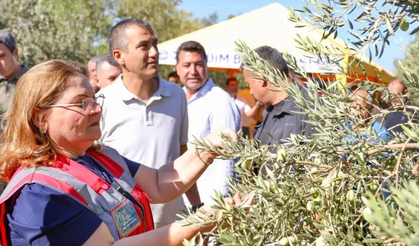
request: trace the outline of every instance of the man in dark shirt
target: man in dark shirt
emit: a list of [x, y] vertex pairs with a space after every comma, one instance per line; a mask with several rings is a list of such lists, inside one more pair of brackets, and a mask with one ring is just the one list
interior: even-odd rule
[[[303, 121], [306, 119], [306, 114], [298, 114], [293, 112], [301, 112], [303, 109], [298, 108], [294, 102], [294, 99], [288, 95], [286, 91], [280, 91], [268, 81], [259, 79], [263, 77], [258, 76], [245, 68], [242, 69], [245, 81], [249, 85], [251, 92], [257, 100], [267, 107], [263, 114], [263, 119], [262, 123], [255, 127], [255, 138], [261, 141], [263, 144], [282, 143], [293, 134], [299, 134], [310, 135], [311, 130], [306, 129], [310, 126]], [[275, 49], [268, 46], [262, 46], [254, 50], [258, 55], [272, 66], [276, 68], [284, 74], [284, 75], [289, 76], [287, 64], [282, 55]], [[292, 81], [288, 76], [288, 81]]]
[[4, 30], [0, 30], [0, 116], [6, 112], [12, 100], [17, 82], [20, 77], [29, 69], [24, 65], [19, 65], [17, 60], [18, 56], [18, 50], [16, 47], [16, 43], [14, 38], [10, 32]]
[[[389, 83], [388, 88], [389, 93], [391, 97], [391, 102], [392, 106], [405, 105], [413, 106], [412, 102], [406, 97], [409, 91], [402, 79], [395, 79]], [[387, 115], [386, 119], [384, 123], [384, 127], [390, 131], [397, 132], [404, 132], [400, 125], [405, 124], [411, 119], [414, 112], [414, 109], [406, 109], [407, 114], [401, 110], [397, 112], [393, 112]], [[411, 120], [416, 123], [418, 120]]]

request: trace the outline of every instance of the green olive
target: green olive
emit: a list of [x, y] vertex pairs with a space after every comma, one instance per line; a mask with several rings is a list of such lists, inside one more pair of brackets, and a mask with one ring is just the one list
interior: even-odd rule
[[310, 201], [308, 202], [306, 207], [308, 211], [312, 212], [314, 209], [314, 202], [312, 201]]
[[286, 153], [285, 149], [280, 149], [282, 148], [278, 149], [277, 154], [277, 161], [285, 161], [287, 157], [287, 153]]
[[350, 202], [354, 201], [355, 197], [355, 193], [354, 190], [349, 190], [346, 195], [346, 197], [347, 201], [351, 201]]
[[321, 196], [317, 196], [314, 200], [315, 203], [320, 203], [322, 201], [322, 197]]
[[363, 234], [359, 232], [356, 232], [355, 234], [355, 238], [359, 239], [359, 240], [363, 239]]
[[333, 176], [335, 178], [340, 178], [344, 176], [345, 174], [341, 171], [337, 171], [339, 172], [335, 172]]
[[407, 31], [409, 28], [409, 22], [405, 19], [403, 19], [400, 24], [400, 29], [403, 31]]
[[322, 237], [320, 237], [316, 239], [316, 246], [327, 246], [325, 239]]
[[329, 188], [331, 183], [332, 183], [332, 180], [329, 176], [325, 178], [322, 182], [322, 187], [327, 188]]
[[370, 217], [372, 214], [372, 210], [368, 207], [366, 207], [362, 212], [363, 216], [366, 217]]
[[298, 243], [298, 239], [296, 235], [292, 235], [294, 236], [289, 236], [288, 239], [292, 244], [292, 245], [296, 245]]
[[284, 246], [288, 246], [289, 245], [289, 241], [288, 238], [283, 238], [279, 241], [279, 245]]
[[279, 194], [283, 192], [282, 189], [277, 187], [275, 191], [275, 193]]
[[229, 203], [227, 203], [225, 207], [225, 208], [227, 212], [232, 212], [234, 209], [233, 205]]
[[376, 191], [378, 189], [379, 185], [375, 184], [373, 184], [370, 186], [371, 190]]
[[[318, 168], [315, 167], [311, 169], [310, 172], [310, 173], [314, 173], [314, 172], [318, 171]], [[317, 158], [316, 160], [318, 160]], [[320, 163], [319, 162], [319, 164], [320, 164]]]
[[246, 160], [242, 163], [242, 167], [245, 169], [249, 169], [251, 165], [251, 161], [252, 160], [248, 159]]
[[221, 222], [221, 221], [223, 218], [223, 214], [222, 210], [218, 210], [216, 215], [217, 221], [217, 222]]

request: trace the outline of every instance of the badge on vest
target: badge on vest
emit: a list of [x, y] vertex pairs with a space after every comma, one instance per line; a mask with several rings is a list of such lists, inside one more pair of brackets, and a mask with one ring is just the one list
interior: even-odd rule
[[141, 221], [132, 203], [127, 199], [111, 211], [111, 214], [115, 222], [120, 238], [123, 238], [127, 236], [139, 226], [141, 225]]

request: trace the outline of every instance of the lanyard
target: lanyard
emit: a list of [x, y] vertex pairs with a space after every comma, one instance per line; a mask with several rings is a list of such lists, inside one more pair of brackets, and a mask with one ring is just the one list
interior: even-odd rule
[[89, 155], [87, 155], [90, 161], [93, 165], [98, 170], [101, 175], [101, 178], [105, 180], [107, 182], [116, 190], [121, 194], [127, 199], [134, 204], [140, 209], [142, 214], [142, 218], [144, 222], [143, 225], [145, 222], [145, 211], [142, 205], [128, 192], [120, 185], [112, 174], [104, 167], [99, 163], [98, 164], [97, 166], [96, 162], [99, 162], [94, 159], [94, 158]]

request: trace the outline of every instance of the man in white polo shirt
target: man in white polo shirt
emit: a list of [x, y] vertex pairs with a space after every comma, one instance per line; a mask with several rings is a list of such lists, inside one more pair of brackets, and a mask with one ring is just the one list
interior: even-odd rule
[[[179, 86], [162, 80], [158, 72], [158, 59], [157, 40], [149, 23], [139, 19], [127, 19], [120, 22], [113, 27], [109, 38], [109, 45], [111, 53], [116, 61], [121, 65], [122, 73], [115, 82], [103, 89], [96, 94], [106, 96], [102, 111], [101, 128], [102, 132], [101, 143], [117, 150], [120, 154], [129, 159], [150, 167], [157, 168], [174, 160], [186, 151], [188, 123], [187, 105], [184, 92]], [[183, 198], [180, 197], [166, 204], [152, 204], [153, 215], [156, 228], [172, 223], [177, 219], [177, 214], [181, 213], [184, 208]], [[190, 189], [186, 194], [192, 205], [196, 205], [200, 203], [199, 195], [195, 185], [195, 189]]]
[[[216, 129], [224, 127], [230, 128], [238, 131], [240, 127], [240, 113], [235, 103], [228, 93], [213, 83], [212, 79], [207, 77], [207, 57], [203, 46], [197, 42], [193, 41], [189, 41], [180, 45], [177, 51], [176, 56], [177, 63], [176, 68], [177, 72], [184, 87], [188, 104], [189, 126], [189, 139], [193, 141], [193, 136], [201, 139]], [[197, 181], [198, 188], [201, 199], [204, 203], [212, 203], [211, 197], [214, 196], [214, 189], [224, 195], [228, 195], [228, 180], [233, 174], [231, 169], [233, 166], [233, 161], [227, 160], [215, 160], [213, 164], [204, 173]], [[194, 147], [189, 144], [188, 147]]]

